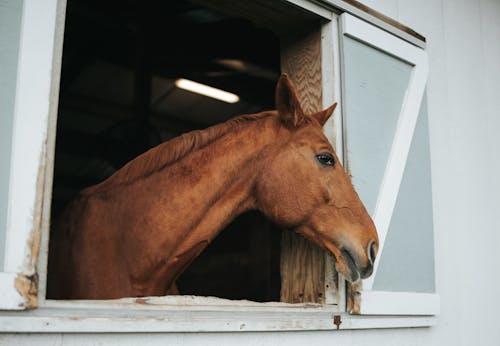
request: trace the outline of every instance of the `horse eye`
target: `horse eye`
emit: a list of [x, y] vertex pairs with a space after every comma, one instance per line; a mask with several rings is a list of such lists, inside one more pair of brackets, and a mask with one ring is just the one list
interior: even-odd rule
[[323, 153], [316, 155], [316, 158], [321, 165], [329, 167], [333, 167], [335, 164], [335, 160], [333, 155], [329, 153]]

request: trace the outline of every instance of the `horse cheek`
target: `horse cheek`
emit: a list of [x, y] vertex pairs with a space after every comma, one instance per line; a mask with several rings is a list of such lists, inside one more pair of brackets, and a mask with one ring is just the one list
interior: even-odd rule
[[281, 226], [287, 227], [297, 225], [301, 220], [301, 206], [300, 199], [295, 195], [294, 186], [290, 186], [289, 180], [285, 178], [277, 179], [271, 179], [268, 177], [262, 180], [258, 186], [257, 195], [258, 209], [274, 222]]
[[277, 224], [283, 224], [283, 210], [287, 208], [282, 205], [283, 197], [283, 182], [275, 178], [272, 167], [269, 167], [267, 171], [261, 176], [256, 187], [256, 193], [255, 197], [257, 202], [257, 208], [270, 219]]

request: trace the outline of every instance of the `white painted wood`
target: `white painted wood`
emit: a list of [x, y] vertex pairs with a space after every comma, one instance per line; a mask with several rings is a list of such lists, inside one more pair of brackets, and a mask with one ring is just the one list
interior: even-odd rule
[[[339, 16], [335, 15], [333, 19], [327, 27], [324, 28], [330, 32], [325, 32], [332, 44], [330, 62], [333, 58], [330, 74], [333, 79], [328, 86], [324, 86], [324, 90], [327, 88], [333, 91], [333, 98], [330, 102], [330, 99], [324, 100], [324, 107], [328, 107], [333, 103], [337, 102], [337, 106], [333, 118], [335, 135], [334, 142], [337, 155], [340, 161], [344, 164], [344, 131], [343, 118], [342, 91], [341, 58], [339, 24]], [[324, 68], [328, 68], [326, 65]]]
[[[396, 201], [415, 127], [427, 79], [428, 70], [427, 57], [424, 51], [348, 14], [344, 14], [340, 16], [342, 34], [353, 38], [401, 59], [414, 66], [406, 94], [403, 101], [394, 139], [377, 200], [373, 217], [379, 236], [379, 259], [383, 251], [385, 240]], [[367, 290], [372, 288], [377, 272], [379, 261], [375, 261], [373, 275], [364, 281], [364, 286]]]
[[15, 287], [15, 283], [17, 275], [16, 273], [12, 273], [0, 272], [0, 309], [13, 310], [20, 310], [24, 309], [25, 301], [24, 297], [19, 294]]
[[51, 75], [53, 43], [55, 28], [55, 9], [57, 1], [53, 0], [42, 3], [35, 0], [25, 0], [23, 8], [23, 20], [21, 36], [16, 94], [12, 160], [11, 165], [11, 181], [8, 211], [8, 219], [5, 264], [5, 271], [10, 272], [23, 272], [32, 264], [26, 246], [34, 227], [33, 222], [37, 188], [37, 180], [45, 148], [46, 131], [49, 108], [50, 80]]
[[438, 314], [440, 310], [440, 300], [439, 295], [435, 294], [423, 293], [399, 292], [365, 291], [363, 291], [361, 297], [360, 314], [367, 315], [425, 315], [429, 316]]
[[320, 309], [324, 311], [339, 312], [335, 305], [323, 305], [315, 303], [294, 304], [278, 302], [267, 302], [263, 303], [246, 300], [232, 300], [215, 297], [194, 296], [188, 295], [180, 295], [178, 296], [146, 297], [136, 298], [126, 298], [107, 300], [46, 300], [43, 307], [54, 308], [79, 309], [83, 308], [100, 309], [100, 308], [111, 309], [144, 310], [158, 309], [164, 311], [168, 310], [179, 311], [183, 310], [196, 311], [232, 311], [240, 308], [246, 311], [271, 311], [278, 312], [301, 311], [311, 311], [311, 309]]
[[426, 48], [426, 42], [422, 41], [411, 35], [381, 20], [368, 13], [365, 12], [360, 9], [341, 0], [321, 0], [321, 4], [325, 6], [330, 6], [334, 8], [338, 11], [347, 13], [352, 15], [374, 25], [375, 26], [381, 29], [418, 47], [422, 48]]
[[37, 261], [38, 283], [38, 301], [42, 306], [45, 299], [46, 293], [47, 272], [51, 209], [52, 194], [50, 193], [53, 189], [53, 182], [55, 155], [55, 149], [57, 126], [57, 120], [62, 59], [62, 55], [66, 14], [66, 0], [58, 0], [55, 29], [53, 64], [51, 80], [50, 107], [47, 128], [47, 132], [45, 166], [45, 176], [43, 188], [44, 193], [42, 197], [41, 226], [40, 248]]
[[[322, 50], [323, 95], [323, 107], [325, 108], [336, 102], [337, 102], [336, 110], [330, 120], [327, 122], [326, 127], [333, 127], [333, 131], [332, 136], [328, 138], [334, 145], [339, 160], [345, 165], [344, 158], [344, 135], [343, 112], [343, 107], [342, 103], [343, 95], [341, 60], [342, 55], [341, 50], [339, 26], [339, 16], [335, 14], [331, 22], [324, 25], [322, 31], [323, 41], [329, 42], [327, 48]], [[346, 279], [340, 274], [338, 274], [338, 284], [336, 296], [339, 311], [346, 311]], [[326, 274], [328, 275], [329, 271], [334, 271], [334, 259], [328, 258], [327, 263]], [[327, 295], [326, 302], [335, 301]], [[331, 285], [331, 282], [327, 281], [326, 284]]]
[[[11, 276], [18, 273], [28, 276], [35, 274], [36, 259], [31, 256], [34, 244], [33, 236], [39, 229], [39, 218], [41, 211], [41, 188], [40, 181], [43, 176], [47, 122], [50, 108], [51, 78], [55, 30], [57, 0], [41, 2], [34, 0], [24, 0], [23, 8], [15, 102], [10, 182], [7, 210], [7, 223], [5, 248], [4, 269], [7, 274], [0, 277], [0, 289], [4, 292], [13, 292]], [[0, 308], [12, 308], [15, 303], [9, 300], [12, 296], [2, 295], [0, 299]]]
[[[316, 1], [302, 0], [286, 0], [287, 2], [328, 20], [332, 19], [334, 13], [347, 13], [359, 18], [376, 26], [381, 29], [414, 45], [421, 48], [425, 48], [426, 42], [419, 39], [398, 28], [397, 28], [366, 12], [352, 5], [341, 0], [320, 0]], [[393, 14], [398, 11], [397, 0], [391, 0], [388, 2], [386, 0], [386, 4], [382, 9], [378, 9], [379, 12], [390, 15]], [[370, 7], [371, 3], [364, 3]]]
[[366, 22], [346, 13], [340, 16], [342, 33], [367, 43], [379, 49], [395, 56], [413, 65], [415, 65], [425, 59], [426, 54], [425, 51], [410, 44], [393, 35], [373, 26], [367, 22]]
[[[4, 313], [0, 315], [0, 332], [23, 332], [52, 333], [57, 332], [76, 333], [106, 332], [110, 333], [161, 332], [243, 332], [268, 331], [305, 331], [336, 330], [331, 312], [316, 311], [300, 312], [289, 312], [285, 315], [279, 312], [248, 312], [236, 311], [220, 312], [208, 311], [204, 312], [188, 311], [143, 311], [139, 314], [129, 310], [49, 309], [40, 308], [36, 311], [29, 311]], [[420, 327], [434, 324], [435, 320], [428, 317], [387, 317], [379, 318], [352, 316], [345, 314], [340, 314], [342, 322], [339, 329], [355, 329], [401, 327]]]
[[[432, 316], [356, 316], [348, 315], [348, 317], [343, 318], [343, 322], [340, 329], [391, 329], [394, 334], [394, 329], [401, 328], [407, 328], [430, 327], [435, 326], [438, 322], [437, 318]], [[398, 337], [395, 341], [397, 345], [406, 344], [409, 338], [405, 339]], [[388, 339], [378, 344], [382, 345], [387, 345], [391, 342]], [[359, 334], [354, 336], [354, 340], [360, 339]], [[356, 344], [349, 343], [354, 346]]]

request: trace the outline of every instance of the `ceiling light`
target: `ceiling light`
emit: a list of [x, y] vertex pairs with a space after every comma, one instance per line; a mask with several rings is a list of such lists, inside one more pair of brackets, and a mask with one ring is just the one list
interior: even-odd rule
[[179, 88], [195, 93], [210, 97], [216, 99], [229, 103], [235, 103], [239, 101], [239, 97], [232, 93], [228, 92], [186, 79], [182, 79], [182, 78], [175, 81], [175, 85]]

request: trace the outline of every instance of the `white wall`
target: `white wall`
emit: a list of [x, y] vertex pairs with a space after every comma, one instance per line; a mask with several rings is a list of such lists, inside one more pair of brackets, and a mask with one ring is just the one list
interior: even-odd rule
[[416, 1], [376, 0], [365, 3], [410, 26], [427, 37], [430, 60], [430, 76], [428, 86], [428, 93], [434, 197], [437, 289], [441, 296], [442, 304], [439, 325], [432, 329], [426, 344], [467, 345], [500, 345], [500, 328], [495, 327], [496, 313], [500, 308], [500, 299], [498, 295], [500, 258], [497, 250], [500, 243], [500, 204], [497, 197], [500, 193], [500, 156], [498, 152], [500, 146], [500, 94], [497, 85], [500, 75], [500, 1], [434, 0]]
[[[406, 332], [394, 331], [390, 333], [400, 345], [500, 345], [500, 329], [496, 323], [500, 309], [500, 269], [500, 259], [498, 250], [500, 243], [500, 180], [500, 90], [497, 85], [500, 78], [500, 0], [365, 0], [364, 3], [405, 24], [427, 37], [430, 60], [430, 75], [428, 85], [428, 98], [433, 181], [437, 290], [441, 297], [441, 313], [437, 326], [425, 331], [414, 331], [404, 338], [398, 338]], [[389, 344], [380, 340], [377, 332], [367, 332], [362, 336], [356, 337], [352, 344], [356, 345], [373, 336], [383, 345]]]
[[275, 333], [140, 334], [128, 335], [123, 340], [116, 335], [32, 335], [0, 336], [0, 345], [27, 345], [40, 344], [54, 345], [71, 344], [77, 341], [79, 345], [122, 345], [127, 340], [130, 344], [185, 345], [333, 345], [361, 346], [376, 345], [396, 346], [409, 345], [500, 345], [500, 329], [498, 325], [500, 306], [500, 253], [500, 154], [496, 152], [500, 147], [500, 0], [365, 0], [364, 3], [408, 25], [427, 37], [430, 57], [430, 73], [428, 93], [434, 197], [437, 287], [442, 303], [438, 324], [433, 328], [388, 330]]

